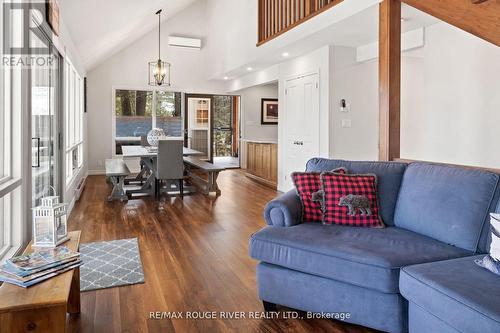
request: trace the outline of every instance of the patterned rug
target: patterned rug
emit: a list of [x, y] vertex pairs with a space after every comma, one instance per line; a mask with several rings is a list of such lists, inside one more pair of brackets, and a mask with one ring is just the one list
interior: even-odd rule
[[88, 291], [141, 283], [144, 283], [144, 275], [139, 250], [137, 238], [128, 239], [81, 244], [80, 251], [83, 264], [80, 269], [80, 287], [81, 291]]

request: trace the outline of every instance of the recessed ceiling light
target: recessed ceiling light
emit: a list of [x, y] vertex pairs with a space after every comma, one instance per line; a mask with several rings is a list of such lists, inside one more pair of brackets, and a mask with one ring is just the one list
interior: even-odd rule
[[283, 58], [284, 57], [288, 57], [290, 54], [287, 52], [283, 52], [285, 53], [282, 53]]
[[223, 77], [224, 80], [228, 80], [229, 78], [226, 76]]
[[247, 67], [247, 71], [251, 71], [254, 69], [251, 67]]

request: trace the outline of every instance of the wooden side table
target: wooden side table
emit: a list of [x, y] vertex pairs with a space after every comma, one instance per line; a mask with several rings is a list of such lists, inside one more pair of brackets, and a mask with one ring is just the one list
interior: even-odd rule
[[[66, 313], [75, 314], [80, 312], [80, 274], [79, 267], [33, 286], [28, 288], [24, 288], [10, 284], [4, 283], [0, 288], [0, 333], [35, 332], [41, 332], [62, 333], [66, 332]], [[73, 231], [68, 234], [70, 239], [62, 245], [78, 252], [80, 239], [81, 231]], [[23, 253], [32, 253], [31, 242]]]

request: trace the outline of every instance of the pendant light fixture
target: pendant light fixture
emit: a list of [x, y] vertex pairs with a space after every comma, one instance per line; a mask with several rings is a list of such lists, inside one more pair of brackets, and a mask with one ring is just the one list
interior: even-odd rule
[[156, 61], [149, 62], [149, 85], [154, 86], [170, 86], [170, 72], [171, 64], [161, 60], [161, 14], [162, 10], [161, 9], [156, 12], [158, 16], [159, 25], [158, 32], [158, 60]]

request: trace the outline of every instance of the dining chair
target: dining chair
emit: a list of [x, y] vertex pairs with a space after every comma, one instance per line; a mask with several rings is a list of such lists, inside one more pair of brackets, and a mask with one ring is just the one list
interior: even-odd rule
[[156, 197], [159, 198], [161, 191], [160, 185], [165, 181], [178, 181], [178, 188], [180, 193], [180, 197], [183, 198], [184, 194], [184, 189], [183, 185], [184, 175], [183, 146], [183, 139], [168, 139], [160, 140], [158, 144], [158, 151], [156, 171]]
[[140, 143], [142, 147], [146, 147], [150, 146], [150, 145], [147, 139], [147, 135], [142, 135], [140, 138]]
[[[147, 135], [141, 135], [140, 138], [140, 143], [141, 147], [149, 147], [150, 145], [147, 139]], [[143, 170], [145, 166], [145, 164], [142, 158], [141, 157], [140, 164], [141, 174], [143, 174]], [[142, 185], [145, 178], [147, 178], [147, 175], [144, 175], [140, 181], [141, 185]]]

